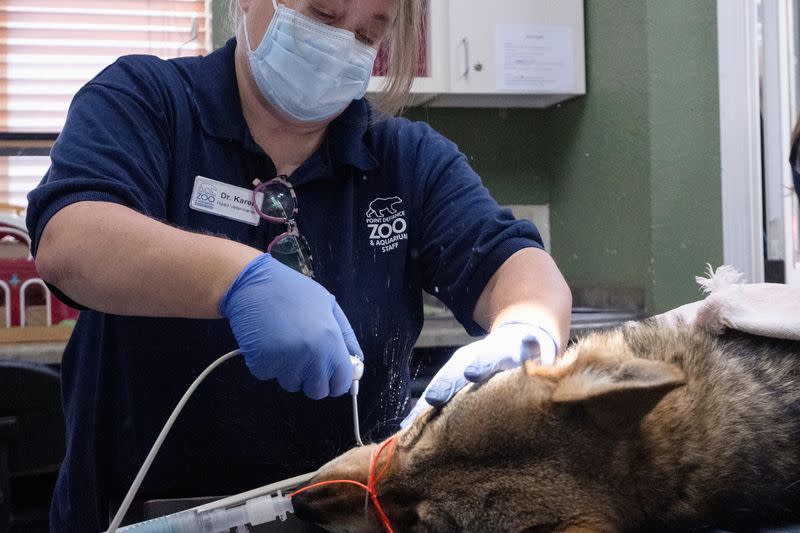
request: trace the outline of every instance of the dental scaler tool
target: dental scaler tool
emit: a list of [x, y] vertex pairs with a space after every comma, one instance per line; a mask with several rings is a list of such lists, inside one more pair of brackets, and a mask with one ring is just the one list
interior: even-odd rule
[[354, 371], [353, 376], [353, 381], [350, 392], [352, 398], [354, 433], [356, 442], [358, 446], [363, 446], [360, 434], [358, 403], [357, 399], [359, 390], [359, 383], [364, 371], [364, 366], [363, 362], [359, 357], [351, 355], [350, 356]]

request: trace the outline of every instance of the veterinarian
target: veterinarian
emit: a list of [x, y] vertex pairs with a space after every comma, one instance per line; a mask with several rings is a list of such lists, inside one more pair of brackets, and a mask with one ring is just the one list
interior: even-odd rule
[[235, 4], [238, 37], [206, 57], [165, 61], [149, 56], [126, 56], [107, 68], [75, 95], [64, 129], [51, 151], [52, 164], [40, 186], [29, 195], [28, 221], [37, 268], [58, 293], [84, 309], [62, 359], [62, 387], [67, 426], [67, 453], [57, 482], [51, 515], [52, 531], [96, 532], [104, 529], [172, 408], [193, 379], [214, 359], [238, 346], [244, 355], [222, 366], [198, 390], [173, 429], [138, 494], [144, 499], [233, 493], [312, 470], [353, 445], [348, 392], [352, 371], [348, 353], [364, 356], [366, 370], [361, 386], [362, 422], [366, 438], [379, 439], [396, 430], [407, 409], [410, 355], [423, 323], [421, 291], [433, 293], [448, 305], [469, 333], [490, 335], [460, 350], [436, 377], [425, 395], [431, 403], [445, 403], [468, 378], [478, 382], [498, 370], [518, 364], [521, 338], [536, 336], [545, 360], [566, 343], [571, 295], [534, 226], [498, 207], [456, 146], [426, 125], [388, 116], [363, 99], [379, 44], [392, 43], [388, 89], [377, 101], [391, 114], [408, 90], [416, 68], [420, 0], [241, 0]]

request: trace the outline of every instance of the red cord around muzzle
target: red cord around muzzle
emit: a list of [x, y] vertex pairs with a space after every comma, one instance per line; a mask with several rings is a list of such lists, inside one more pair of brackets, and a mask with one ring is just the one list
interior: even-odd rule
[[[368, 485], [352, 480], [332, 480], [320, 482], [301, 488], [290, 495], [290, 498], [295, 495], [316, 487], [334, 484], [350, 484], [355, 485], [363, 489], [368, 493], [383, 526], [388, 533], [394, 533], [388, 518], [379, 502], [376, 490], [377, 483], [385, 474], [389, 467], [390, 461], [395, 449], [395, 437], [391, 437], [382, 443], [375, 454], [372, 457], [368, 475]], [[382, 469], [376, 474], [377, 467], [381, 456], [388, 447], [387, 456]]]

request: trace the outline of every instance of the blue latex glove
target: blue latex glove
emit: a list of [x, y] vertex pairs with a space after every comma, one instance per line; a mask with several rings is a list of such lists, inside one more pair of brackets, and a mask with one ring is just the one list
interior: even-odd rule
[[276, 379], [281, 387], [290, 392], [302, 391], [313, 400], [330, 396], [339, 396], [347, 392], [352, 384], [353, 370], [349, 355], [355, 355], [363, 359], [363, 353], [348, 321], [335, 299], [326, 289], [313, 280], [284, 265], [268, 254], [263, 254], [245, 266], [221, 300], [219, 306], [221, 314], [228, 319], [250, 372], [261, 380]]
[[483, 382], [498, 372], [520, 366], [525, 359], [538, 360], [544, 365], [553, 365], [559, 348], [553, 336], [544, 329], [533, 324], [512, 321], [501, 324], [483, 339], [469, 344], [457, 350], [446, 364], [436, 374], [411, 412], [401, 423], [402, 428], [410, 425], [419, 414], [431, 406], [440, 406], [448, 401], [469, 382]]

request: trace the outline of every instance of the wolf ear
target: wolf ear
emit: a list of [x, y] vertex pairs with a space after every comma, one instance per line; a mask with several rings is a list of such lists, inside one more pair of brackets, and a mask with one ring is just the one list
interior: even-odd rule
[[676, 366], [665, 362], [634, 358], [609, 366], [584, 366], [564, 376], [556, 386], [551, 399], [553, 403], [565, 405], [582, 405], [601, 428], [611, 431], [627, 430], [640, 420], [669, 392], [685, 383], [685, 374]]

